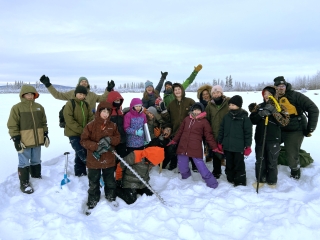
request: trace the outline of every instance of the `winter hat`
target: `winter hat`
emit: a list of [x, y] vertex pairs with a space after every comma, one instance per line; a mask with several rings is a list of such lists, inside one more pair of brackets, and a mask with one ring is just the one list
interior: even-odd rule
[[265, 87], [262, 91], [262, 96], [264, 96], [264, 92], [266, 91], [270, 92], [274, 97], [276, 93], [276, 92], [275, 88], [270, 86]]
[[240, 108], [242, 107], [243, 101], [241, 96], [237, 95], [236, 95], [231, 98], [230, 99], [228, 103], [231, 104], [233, 104], [239, 107]]
[[200, 112], [204, 112], [204, 105], [202, 103], [198, 102], [196, 102], [193, 106], [192, 104], [191, 111], [192, 111], [196, 109], [198, 109], [202, 111]]
[[212, 87], [211, 91], [211, 95], [215, 92], [219, 91], [220, 92], [223, 94], [223, 90], [221, 86], [220, 85], [216, 85]]
[[171, 81], [166, 81], [164, 85], [164, 86], [169, 85], [172, 87], [173, 85]]
[[155, 117], [159, 117], [160, 116], [159, 113], [158, 113], [156, 108], [152, 106], [150, 106], [147, 110], [155, 116]]
[[88, 83], [88, 79], [85, 77], [80, 77], [78, 83], [79, 83], [83, 80], [87, 81]]
[[86, 87], [80, 85], [78, 86], [77, 86], [74, 92], [75, 92], [75, 97], [77, 93], [82, 93], [86, 95], [87, 95], [88, 91]]
[[275, 78], [274, 81], [274, 86], [279, 86], [277, 85], [283, 84], [287, 86], [287, 82], [285, 80], [283, 76], [279, 76]]
[[153, 86], [153, 83], [152, 82], [148, 80], [145, 84], [145, 88], [146, 88], [150, 86], [154, 87]]

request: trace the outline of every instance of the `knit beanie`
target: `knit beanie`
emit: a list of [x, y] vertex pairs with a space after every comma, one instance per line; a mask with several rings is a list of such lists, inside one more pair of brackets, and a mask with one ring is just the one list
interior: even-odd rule
[[77, 92], [78, 93], [82, 93], [86, 95], [87, 95], [88, 91], [86, 87], [80, 85], [76, 87], [75, 91], [74, 92], [76, 97]]
[[152, 113], [155, 117], [159, 117], [160, 115], [157, 111], [157, 109], [155, 107], [151, 106], [147, 109], [150, 113]]
[[172, 85], [173, 85], [171, 81], [166, 81], [164, 85], [164, 86], [169, 85], [172, 87]]
[[154, 87], [153, 86], [153, 83], [152, 82], [148, 80], [145, 84], [145, 88], [146, 88], [150, 86]]
[[211, 92], [211, 97], [213, 93], [218, 91], [222, 93], [223, 95], [223, 90], [221, 86], [220, 85], [216, 85], [212, 87]]
[[200, 112], [204, 112], [204, 105], [202, 103], [198, 102], [196, 102], [193, 106], [192, 104], [191, 111], [192, 111], [196, 109], [198, 109], [202, 111]]
[[80, 77], [78, 81], [78, 84], [83, 80], [87, 81], [88, 84], [88, 79], [85, 77]]
[[242, 107], [243, 101], [241, 96], [237, 95], [236, 95], [231, 98], [230, 99], [228, 103], [231, 104], [233, 104], [239, 107], [240, 108]]
[[275, 78], [274, 81], [274, 86], [279, 86], [277, 85], [283, 84], [287, 86], [287, 82], [285, 80], [283, 76], [279, 76]]

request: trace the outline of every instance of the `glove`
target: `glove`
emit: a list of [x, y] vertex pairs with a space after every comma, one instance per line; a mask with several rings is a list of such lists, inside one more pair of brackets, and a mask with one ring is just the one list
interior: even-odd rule
[[162, 72], [161, 70], [161, 73], [162, 77], [160, 77], [165, 79], [166, 79], [166, 78], [168, 74], [168, 72]]
[[14, 142], [15, 147], [18, 153], [23, 153], [24, 149], [26, 148], [24, 144], [21, 141], [21, 135], [16, 135], [18, 136], [15, 136], [11, 138]]
[[164, 148], [158, 147], [148, 147], [143, 150], [135, 150], [134, 153], [135, 159], [135, 163], [137, 163], [141, 162], [143, 158], [147, 158], [146, 162], [150, 162], [154, 165], [156, 165], [160, 163], [164, 160]]
[[111, 82], [108, 81], [107, 91], [111, 92], [112, 90], [113, 92], [113, 88], [115, 87], [115, 84], [113, 80], [109, 81]]
[[223, 151], [219, 150], [218, 146], [217, 148], [216, 148], [211, 151], [218, 153], [223, 154]]
[[44, 84], [46, 88], [50, 87], [51, 85], [50, 80], [47, 76], [43, 75], [42, 75], [40, 79], [40, 82]]
[[277, 111], [274, 106], [273, 106], [270, 104], [266, 104], [264, 108], [264, 110], [267, 110], [271, 112], [272, 114], [277, 112]]
[[197, 67], [194, 67], [194, 71], [198, 72], [202, 69], [202, 65], [200, 64], [198, 64]]
[[218, 143], [218, 150], [221, 152], [223, 152], [223, 145], [220, 143]]
[[305, 137], [310, 137], [313, 135], [311, 134], [313, 131], [313, 129], [309, 130], [303, 130], [303, 133]]
[[98, 160], [100, 159], [101, 154], [102, 154], [108, 151], [112, 151], [115, 150], [111, 147], [110, 143], [111, 141], [109, 137], [103, 137], [105, 138], [101, 138], [98, 144], [98, 148], [97, 150], [93, 152], [93, 156]]
[[143, 129], [141, 128], [135, 131], [135, 133], [136, 135], [141, 137], [143, 134]]
[[245, 148], [244, 151], [244, 156], [249, 156], [252, 151], [250, 146], [249, 146]]
[[178, 143], [172, 140], [165, 146], [176, 145]]
[[250, 112], [252, 112], [256, 106], [258, 104], [254, 103], [250, 103], [252, 104], [249, 104], [248, 108]]
[[48, 132], [44, 132], [44, 145], [47, 149], [48, 148], [50, 144], [50, 140], [48, 136]]
[[156, 137], [160, 136], [161, 132], [161, 129], [157, 127], [155, 127], [154, 130], [154, 136]]
[[271, 115], [271, 112], [268, 110], [261, 110], [257, 113], [262, 117], [263, 117]]

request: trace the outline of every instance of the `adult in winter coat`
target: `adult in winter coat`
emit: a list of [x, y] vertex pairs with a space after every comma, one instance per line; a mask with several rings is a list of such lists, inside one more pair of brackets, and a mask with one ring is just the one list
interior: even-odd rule
[[153, 166], [158, 164], [163, 161], [164, 157], [164, 148], [152, 146], [150, 147], [147, 146], [144, 150], [135, 150], [131, 152], [126, 156], [122, 159], [136, 172], [134, 173], [129, 169], [126, 166], [122, 161], [117, 165], [116, 176], [117, 181], [121, 183], [119, 185], [117, 188], [117, 196], [124, 200], [128, 204], [134, 203], [137, 199], [137, 194], [150, 196], [154, 193], [147, 187], [144, 184], [136, 175], [137, 174], [146, 182], [148, 183], [150, 179], [150, 171]]
[[39, 97], [39, 94], [35, 88], [29, 85], [22, 85], [19, 95], [21, 102], [14, 105], [11, 109], [7, 124], [11, 138], [14, 142], [14, 145], [18, 154], [19, 163], [18, 166], [18, 172], [20, 183], [20, 188], [23, 193], [31, 194], [34, 191], [29, 181], [29, 173], [32, 178], [41, 178], [41, 145], [49, 146], [49, 142], [47, 122], [45, 111], [42, 105], [34, 101]]
[[[165, 106], [168, 106], [175, 98], [175, 96], [173, 92], [173, 86], [171, 82], [170, 81], [166, 81], [168, 82], [165, 82], [165, 87], [163, 99]], [[181, 85], [184, 90], [186, 90], [191, 83], [192, 85], [192, 83], [201, 69], [202, 69], [202, 65], [200, 64], [198, 64], [196, 68], [195, 66], [194, 69], [192, 73], [190, 75]]]
[[[256, 158], [255, 169], [255, 173], [257, 181], [253, 186], [256, 188], [258, 183], [260, 187], [267, 183], [270, 187], [275, 187], [277, 183], [277, 179], [278, 169], [277, 170], [279, 152], [280, 152], [281, 131], [280, 127], [286, 126], [289, 122], [289, 115], [284, 107], [282, 105], [279, 113], [275, 107], [278, 100], [278, 95], [274, 86], [267, 86], [262, 90], [263, 102], [257, 105], [254, 103], [249, 105], [249, 110], [251, 111], [250, 118], [253, 125], [256, 125], [255, 135], [254, 137], [256, 145], [255, 148]], [[268, 118], [267, 126], [265, 123], [267, 116]], [[270, 96], [274, 97], [276, 103], [270, 97]], [[263, 145], [264, 137], [265, 139], [265, 144]], [[264, 134], [266, 129], [266, 135]], [[260, 173], [260, 179], [259, 176], [259, 171]]]
[[[209, 102], [205, 110], [207, 114], [207, 119], [209, 122], [215, 139], [218, 139], [219, 129], [222, 121], [224, 117], [229, 111], [229, 109], [228, 102], [230, 98], [225, 96], [223, 93], [223, 89], [220, 85], [216, 85], [212, 87], [211, 94], [212, 98]], [[221, 153], [214, 152], [212, 156], [213, 164], [213, 174], [217, 179], [220, 178], [222, 172], [221, 169], [221, 165], [222, 160], [224, 163], [224, 155], [220, 154]]]
[[72, 147], [75, 151], [75, 155], [74, 166], [75, 176], [81, 177], [82, 176], [87, 175], [86, 168], [86, 149], [81, 146], [80, 141], [80, 137], [82, 133], [84, 128], [89, 121], [93, 120], [94, 116], [88, 104], [85, 103], [85, 99], [87, 92], [87, 88], [80, 85], [75, 88], [73, 99], [74, 99], [75, 107], [73, 107], [72, 101], [68, 101], [64, 107], [63, 114], [66, 124], [64, 131], [64, 135], [68, 137]]
[[155, 100], [160, 96], [160, 92], [164, 82], [168, 74], [168, 72], [161, 72], [161, 77], [158, 84], [154, 90], [153, 84], [152, 82], [148, 80], [145, 84], [145, 91], [143, 94], [142, 103], [143, 101], [143, 107], [146, 109], [152, 106], [155, 106]]
[[[86, 101], [88, 102], [89, 106], [93, 113], [95, 112], [97, 102], [105, 101], [108, 94], [114, 87], [115, 85], [113, 80], [110, 81], [112, 82], [108, 82], [108, 86], [106, 90], [103, 95], [98, 95], [95, 93], [90, 91], [90, 86], [87, 78], [85, 77], [80, 77], [78, 81], [78, 83], [76, 87], [81, 85], [87, 88], [87, 92]], [[40, 77], [40, 82], [42, 82], [54, 98], [61, 100], [65, 100], [67, 101], [70, 99], [74, 98], [75, 92], [75, 90], [71, 90], [66, 92], [60, 92], [55, 89], [50, 82], [50, 78], [44, 75]]]
[[[116, 156], [111, 152], [112, 148], [120, 143], [120, 134], [117, 129], [117, 125], [110, 120], [110, 114], [112, 111], [112, 105], [108, 102], [101, 102], [98, 106], [95, 115], [95, 119], [86, 125], [81, 136], [81, 144], [87, 151], [87, 162], [89, 185], [87, 206], [90, 209], [94, 208], [100, 200], [100, 180], [101, 174], [104, 182], [104, 190], [106, 199], [110, 202], [115, 201], [116, 197], [116, 184], [114, 175], [116, 163]], [[101, 142], [102, 138], [107, 138], [107, 142]], [[99, 148], [104, 147], [104, 150]]]
[[304, 136], [310, 137], [312, 132], [316, 129], [317, 124], [319, 115], [319, 110], [315, 103], [303, 94], [293, 90], [291, 84], [285, 81], [284, 76], [280, 76], [274, 79], [274, 84], [278, 90], [279, 96], [279, 103], [285, 106], [288, 111], [290, 115], [290, 121], [288, 125], [281, 128], [281, 141], [284, 142], [286, 156], [291, 172], [290, 177], [297, 179], [299, 179], [301, 174], [300, 169], [299, 151], [303, 142]]
[[126, 133], [124, 129], [124, 116], [122, 110], [122, 105], [124, 100], [122, 96], [119, 92], [115, 91], [110, 91], [110, 92], [107, 97], [106, 101], [110, 103], [112, 105], [111, 110], [111, 114], [110, 120], [117, 125], [121, 138], [120, 142], [116, 147], [115, 149], [120, 156], [123, 157], [126, 155]]
[[205, 117], [204, 106], [199, 102], [194, 104], [191, 108], [191, 112], [189, 116], [185, 118], [178, 131], [173, 139], [169, 144], [178, 144], [177, 153], [179, 170], [183, 179], [190, 178], [191, 174], [189, 167], [189, 157], [192, 157], [195, 164], [204, 181], [205, 181], [208, 187], [215, 188], [219, 185], [213, 174], [208, 170], [203, 160], [202, 143], [204, 137], [209, 145], [214, 151], [218, 151], [217, 144], [213, 136], [209, 123]]
[[226, 157], [226, 168], [225, 172], [227, 176], [227, 180], [235, 186], [242, 185], [246, 186], [246, 174], [245, 167], [244, 156], [248, 156], [251, 152], [252, 136], [252, 124], [250, 120], [246, 111], [242, 109], [242, 105], [243, 101], [241, 96], [236, 95], [229, 99], [229, 107], [230, 111], [224, 117], [221, 124], [219, 131], [218, 140], [218, 144], [219, 150], [223, 150]]

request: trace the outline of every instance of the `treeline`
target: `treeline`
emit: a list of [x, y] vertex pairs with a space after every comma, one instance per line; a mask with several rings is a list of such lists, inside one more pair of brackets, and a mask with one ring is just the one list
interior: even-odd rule
[[[214, 79], [210, 82], [200, 82], [202, 83], [196, 81], [187, 88], [186, 91], [191, 92], [197, 91], [199, 87], [206, 84], [212, 85], [221, 85], [225, 92], [231, 91], [235, 92], [248, 91], [258, 91], [262, 90], [265, 86], [270, 85], [274, 85], [272, 81], [265, 83], [266, 82], [259, 83], [253, 86], [245, 82], [234, 81], [231, 75], [226, 77], [224, 80], [220, 79]], [[311, 90], [320, 89], [320, 71], [318, 71], [316, 75], [310, 76], [296, 77], [293, 81], [288, 79], [287, 81], [291, 83], [294, 89], [299, 90], [305, 89], [306, 90]], [[19, 92], [22, 85], [26, 84], [30, 84], [36, 88], [38, 92], [47, 93], [48, 91], [44, 85], [40, 81], [33, 84], [21, 81], [15, 81], [15, 83], [9, 84], [8, 82], [6, 86], [0, 86], [0, 93], [8, 93]], [[116, 90], [120, 92], [142, 92], [145, 90], [144, 86], [144, 82], [130, 82], [132, 83], [116, 84]], [[71, 87], [52, 84], [56, 89], [61, 92], [68, 91], [75, 88]], [[100, 88], [96, 85], [92, 85], [91, 91], [99, 93], [104, 92], [106, 88]], [[154, 87], [157, 83], [154, 83]]]

